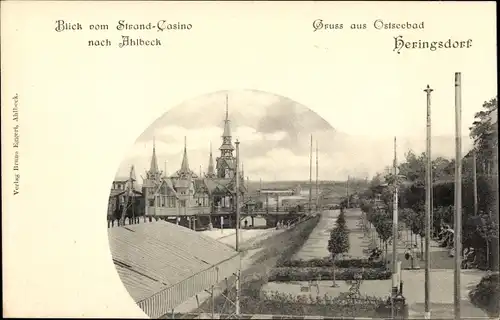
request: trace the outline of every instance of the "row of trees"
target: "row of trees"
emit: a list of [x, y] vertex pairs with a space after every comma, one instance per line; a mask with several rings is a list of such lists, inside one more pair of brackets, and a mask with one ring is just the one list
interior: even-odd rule
[[[477, 253], [485, 256], [485, 260], [490, 262], [487, 267], [498, 267], [498, 262], [494, 262], [493, 255], [497, 255], [498, 250], [495, 246], [498, 235], [498, 227], [496, 201], [499, 193], [496, 189], [498, 174], [495, 167], [498, 142], [498, 128], [497, 121], [492, 121], [491, 117], [496, 117], [497, 109], [497, 97], [484, 103], [483, 110], [475, 114], [475, 120], [470, 130], [470, 137], [475, 141], [476, 169], [476, 176], [473, 175], [473, 166], [474, 152], [469, 152], [462, 160], [462, 202], [463, 206], [462, 211], [463, 230], [462, 239], [464, 248], [473, 247]], [[392, 217], [393, 196], [396, 186], [398, 187], [399, 205], [399, 220], [404, 222], [414, 234], [424, 235], [426, 153], [417, 154], [411, 150], [405, 154], [403, 162], [399, 164], [397, 177], [392, 173], [378, 174], [373, 178], [368, 189], [361, 196], [364, 201], [371, 200], [373, 208], [367, 208], [365, 202], [363, 211], [370, 212], [368, 217], [383, 240], [387, 234], [392, 234], [392, 229], [384, 225], [392, 225]], [[453, 226], [454, 220], [454, 182], [455, 160], [438, 157], [432, 160], [432, 172], [433, 182], [432, 199], [432, 228], [436, 235], [441, 225], [446, 224]], [[474, 185], [475, 181], [477, 186], [477, 198], [475, 199]]]

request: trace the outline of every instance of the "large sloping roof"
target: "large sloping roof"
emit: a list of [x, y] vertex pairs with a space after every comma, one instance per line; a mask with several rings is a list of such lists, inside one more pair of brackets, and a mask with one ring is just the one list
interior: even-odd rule
[[121, 280], [134, 300], [138, 302], [148, 298], [162, 290], [177, 284], [194, 275], [200, 273], [216, 264], [229, 259], [237, 255], [236, 251], [228, 246], [213, 239], [189, 229], [167, 222], [159, 221], [155, 222], [131, 225], [109, 229], [109, 239], [112, 256]]

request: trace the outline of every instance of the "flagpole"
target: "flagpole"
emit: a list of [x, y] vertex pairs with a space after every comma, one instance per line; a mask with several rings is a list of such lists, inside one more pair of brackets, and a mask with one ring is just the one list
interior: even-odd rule
[[425, 219], [425, 318], [429, 320], [431, 316], [430, 307], [430, 235], [431, 214], [432, 180], [431, 139], [431, 94], [433, 90], [428, 84], [427, 87], [424, 91], [427, 96], [427, 118], [426, 127], [427, 131], [426, 142], [426, 182]]
[[[240, 210], [239, 195], [240, 189], [239, 158], [240, 157], [239, 152], [239, 145], [240, 143], [237, 139], [235, 143], [236, 147], [236, 153], [235, 176], [235, 193], [236, 215], [236, 251], [239, 252], [239, 239], [240, 233], [239, 235], [240, 225]], [[236, 277], [236, 290], [235, 309], [235, 313], [238, 317], [240, 313], [240, 296], [241, 292], [240, 288], [241, 264], [241, 259], [240, 261], [240, 267], [237, 272]]]
[[460, 282], [462, 243], [461, 235], [462, 231], [462, 161], [461, 138], [461, 111], [461, 73], [456, 71], [455, 76], [455, 122], [456, 130], [455, 135], [456, 145], [455, 168], [455, 198], [454, 237], [454, 259], [455, 263], [454, 278], [454, 313], [457, 320], [461, 319], [461, 310], [460, 305], [461, 299]]
[[474, 208], [474, 215], [478, 215], [478, 195], [477, 190], [478, 192], [477, 185], [477, 169], [476, 164], [477, 162], [476, 147], [474, 144], [472, 151], [472, 163], [473, 185]]
[[311, 133], [310, 142], [310, 167], [309, 192], [309, 213], [311, 213], [312, 209], [312, 161], [313, 143], [313, 137]]
[[319, 196], [318, 173], [319, 175], [318, 166], [318, 143], [316, 140], [316, 210], [318, 210], [319, 204]]
[[397, 246], [398, 224], [398, 187], [397, 182], [398, 184], [397, 178], [398, 174], [397, 167], [397, 141], [395, 136], [394, 138], [394, 158], [393, 162], [394, 182], [393, 206], [393, 235], [392, 258], [392, 295], [394, 296], [398, 291], [398, 282], [397, 259]]

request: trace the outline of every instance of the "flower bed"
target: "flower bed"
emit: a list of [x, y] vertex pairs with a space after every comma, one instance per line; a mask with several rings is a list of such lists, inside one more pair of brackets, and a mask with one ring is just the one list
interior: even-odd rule
[[335, 280], [354, 280], [356, 274], [362, 274], [362, 280], [386, 280], [392, 277], [391, 272], [385, 268], [371, 269], [352, 268], [346, 269], [334, 269], [330, 267], [300, 268], [286, 267], [272, 268], [268, 281], [285, 282], [294, 281], [327, 280], [333, 280], [333, 275], [335, 271]]
[[[335, 266], [339, 268], [385, 268], [384, 261], [373, 261], [366, 259], [343, 259], [335, 261]], [[286, 260], [281, 264], [277, 266], [282, 267], [294, 267], [298, 268], [311, 267], [332, 267], [333, 263], [331, 259], [327, 258], [322, 259], [300, 260]]]

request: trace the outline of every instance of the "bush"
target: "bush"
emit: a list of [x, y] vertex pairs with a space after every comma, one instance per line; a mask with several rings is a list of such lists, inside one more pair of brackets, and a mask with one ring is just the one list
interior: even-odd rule
[[271, 270], [268, 281], [275, 281], [279, 282], [296, 281], [325, 280], [333, 280], [333, 276], [335, 271], [335, 280], [353, 280], [355, 279], [354, 275], [361, 273], [363, 280], [386, 280], [392, 277], [391, 271], [384, 269], [386, 268], [374, 269], [363, 269], [359, 268], [341, 269], [335, 269], [326, 267], [306, 268], [299, 268], [284, 267], [280, 268], [275, 268]]
[[337, 297], [332, 297], [326, 294], [315, 298], [310, 295], [295, 295], [278, 292], [265, 292], [260, 299], [245, 297], [241, 299], [241, 309], [244, 313], [257, 314], [264, 314], [299, 315], [310, 315], [334, 317], [349, 317], [356, 316], [377, 318], [377, 310], [386, 302], [382, 299], [377, 297], [360, 297], [353, 299], [349, 299]]
[[490, 317], [498, 317], [500, 313], [500, 278], [498, 273], [484, 276], [479, 283], [474, 289], [469, 292], [469, 299], [475, 306], [480, 308], [486, 312]]
[[[366, 259], [341, 259], [335, 261], [335, 266], [339, 268], [385, 268], [385, 264], [384, 261], [373, 261]], [[294, 267], [298, 268], [323, 267], [332, 267], [333, 263], [331, 259], [327, 258], [322, 259], [300, 260], [289, 260], [285, 261], [277, 267]]]

